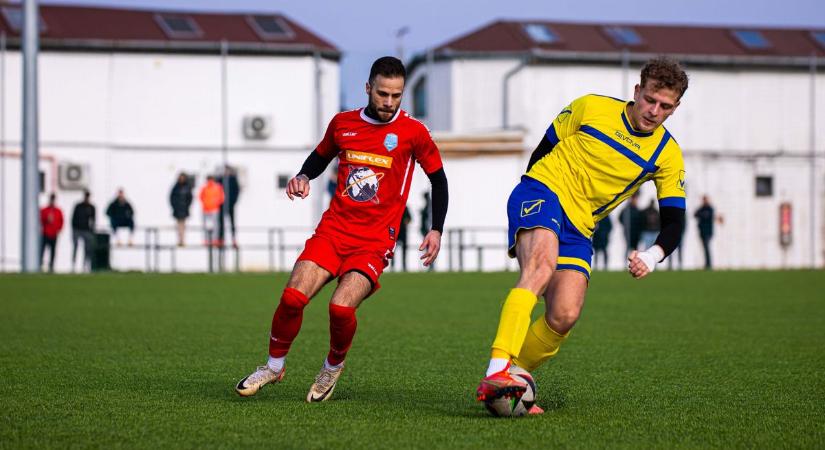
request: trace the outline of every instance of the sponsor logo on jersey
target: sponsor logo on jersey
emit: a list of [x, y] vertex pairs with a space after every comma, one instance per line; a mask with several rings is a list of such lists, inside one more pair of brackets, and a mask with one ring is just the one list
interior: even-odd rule
[[378, 274], [377, 270], [371, 263], [367, 263], [367, 266], [371, 269], [374, 274], [374, 275], [378, 276]]
[[679, 178], [677, 184], [677, 188], [683, 191], [685, 190], [685, 172], [684, 170], [680, 170], [679, 174]]
[[350, 137], [355, 136], [359, 133], [355, 132], [345, 132], [341, 134], [343, 135], [341, 136], [346, 137]]
[[346, 186], [341, 195], [349, 198], [357, 202], [364, 202], [371, 201], [378, 204], [378, 199], [377, 195], [381, 179], [385, 176], [383, 172], [375, 173], [371, 168], [364, 166], [358, 167], [350, 167], [350, 171], [347, 177]]
[[538, 199], [536, 200], [530, 200], [522, 202], [521, 209], [521, 217], [525, 217], [536, 214], [540, 212], [542, 203], [546, 200], [542, 199]]
[[363, 152], [360, 152], [352, 150], [346, 150], [346, 159], [351, 162], [364, 163], [385, 168], [391, 168], [393, 159], [392, 157]]
[[392, 133], [388, 133], [385, 137], [384, 143], [384, 147], [385, 147], [387, 151], [391, 151], [395, 149], [398, 145], [398, 137], [396, 134]]
[[615, 136], [621, 141], [622, 141], [636, 149], [637, 151], [641, 149], [640, 145], [637, 143], [631, 138], [616, 130], [615, 132]]

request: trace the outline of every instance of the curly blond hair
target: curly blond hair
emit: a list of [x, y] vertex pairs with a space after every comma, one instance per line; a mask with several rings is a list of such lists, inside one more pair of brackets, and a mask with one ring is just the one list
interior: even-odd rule
[[679, 100], [683, 96], [688, 87], [688, 77], [683, 68], [678, 61], [666, 56], [659, 56], [648, 61], [642, 69], [641, 74], [641, 82], [640, 86], [644, 87], [649, 79], [656, 81], [652, 87], [656, 90], [666, 88], [677, 92]]

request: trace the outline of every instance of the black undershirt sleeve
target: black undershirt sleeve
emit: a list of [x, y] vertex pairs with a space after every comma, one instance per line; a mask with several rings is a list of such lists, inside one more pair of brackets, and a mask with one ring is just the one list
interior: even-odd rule
[[431, 229], [443, 233], [443, 229], [448, 208], [448, 181], [444, 169], [442, 168], [432, 173], [427, 174], [432, 186], [432, 224]]
[[316, 178], [323, 173], [331, 161], [320, 155], [317, 151], [313, 151], [306, 159], [298, 174], [304, 174], [311, 180]]
[[682, 238], [683, 232], [685, 225], [685, 210], [680, 208], [672, 207], [661, 207], [659, 212], [660, 216], [661, 230], [654, 244], [661, 246], [667, 258], [679, 245]]
[[548, 154], [553, 150], [554, 146], [547, 138], [546, 136], [543, 136], [540, 142], [536, 148], [531, 155], [527, 168], [525, 172], [528, 172], [535, 163]]

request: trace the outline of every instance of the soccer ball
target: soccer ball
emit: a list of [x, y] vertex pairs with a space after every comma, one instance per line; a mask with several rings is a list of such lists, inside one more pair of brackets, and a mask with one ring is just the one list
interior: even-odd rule
[[512, 366], [509, 373], [515, 378], [525, 382], [528, 387], [521, 397], [502, 397], [486, 402], [485, 406], [492, 415], [498, 417], [520, 417], [526, 415], [536, 402], [536, 385], [534, 380], [530, 373], [520, 367]]

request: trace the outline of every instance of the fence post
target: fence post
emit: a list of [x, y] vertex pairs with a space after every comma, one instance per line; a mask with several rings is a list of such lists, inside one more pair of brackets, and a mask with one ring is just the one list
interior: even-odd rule
[[269, 271], [272, 272], [274, 271], [274, 229], [270, 227], [267, 229], [268, 253]]
[[459, 271], [462, 272], [464, 271], [464, 228], [458, 230], [459, 236], [459, 248], [458, 246], [459, 254]]
[[284, 243], [285, 237], [283, 228], [278, 228], [279, 240], [279, 270], [283, 270], [285, 266], [285, 241]]

